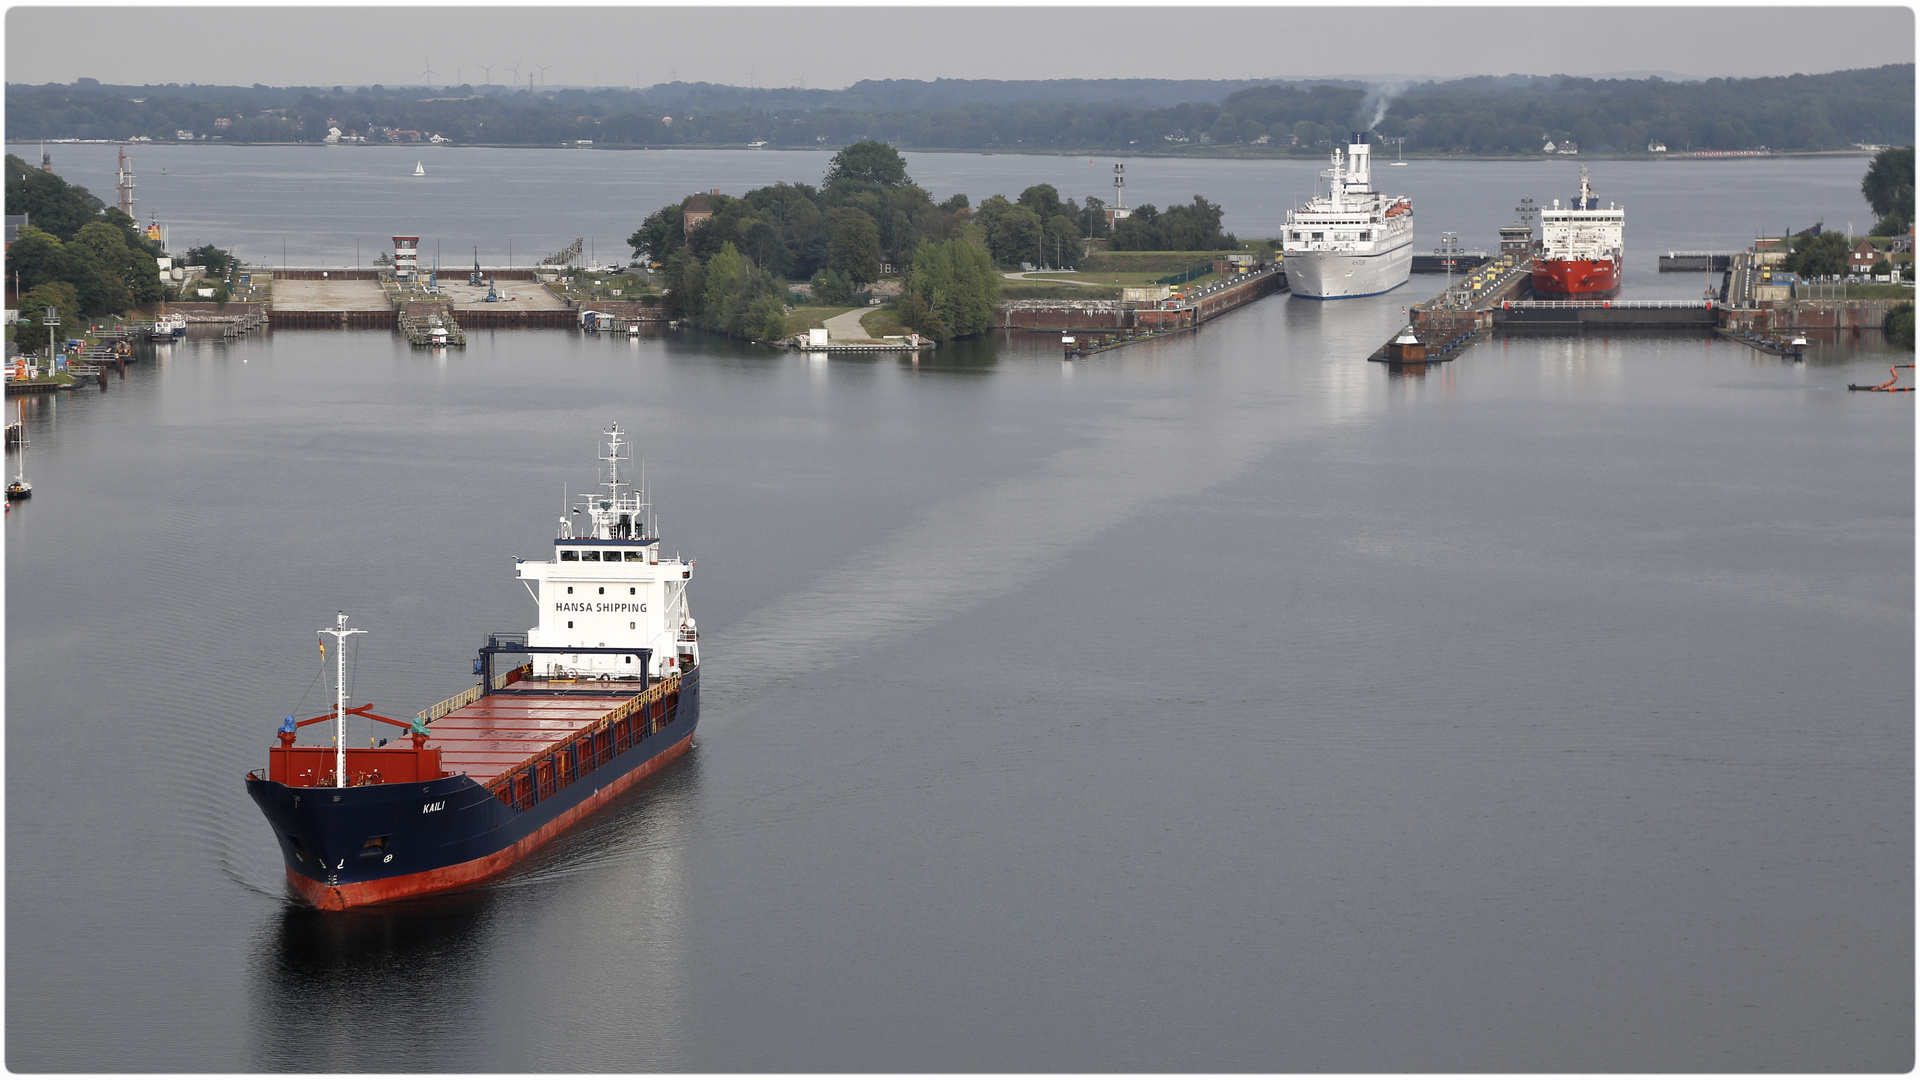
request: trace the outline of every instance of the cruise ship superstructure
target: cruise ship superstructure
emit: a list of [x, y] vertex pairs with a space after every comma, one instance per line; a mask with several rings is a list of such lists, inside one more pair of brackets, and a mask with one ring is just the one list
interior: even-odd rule
[[1413, 210], [1410, 198], [1384, 196], [1372, 188], [1368, 132], [1356, 132], [1345, 149], [1333, 151], [1330, 168], [1319, 175], [1328, 182], [1328, 190], [1288, 214], [1283, 237], [1284, 264], [1289, 289], [1294, 295], [1317, 299], [1353, 298], [1386, 292], [1408, 282], [1413, 254]]

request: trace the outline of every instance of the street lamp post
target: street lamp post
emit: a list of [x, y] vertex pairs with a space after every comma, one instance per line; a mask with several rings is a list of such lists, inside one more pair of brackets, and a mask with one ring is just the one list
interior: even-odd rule
[[1456, 234], [1451, 232], [1442, 233], [1440, 246], [1435, 249], [1436, 254], [1442, 257], [1447, 276], [1447, 282], [1444, 305], [1450, 308], [1454, 306], [1451, 281], [1454, 264], [1460, 249]]

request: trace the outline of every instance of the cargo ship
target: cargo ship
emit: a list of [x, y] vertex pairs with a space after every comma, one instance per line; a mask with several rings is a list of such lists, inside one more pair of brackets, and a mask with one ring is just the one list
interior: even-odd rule
[[1618, 292], [1623, 262], [1624, 209], [1611, 205], [1602, 210], [1590, 186], [1589, 169], [1581, 167], [1579, 191], [1570, 207], [1562, 208], [1558, 199], [1541, 211], [1541, 253], [1534, 261], [1531, 282], [1534, 295], [1548, 299], [1606, 299]]
[[1283, 259], [1289, 290], [1296, 296], [1318, 299], [1350, 298], [1382, 293], [1407, 283], [1412, 266], [1413, 210], [1410, 198], [1379, 195], [1371, 186], [1369, 133], [1355, 132], [1344, 153], [1336, 147], [1329, 169], [1319, 175], [1330, 183], [1326, 194], [1316, 193], [1308, 203], [1290, 212], [1283, 230]]
[[[539, 604], [539, 623], [524, 633], [491, 633], [473, 661], [476, 685], [405, 720], [375, 714], [372, 703], [348, 706], [341, 643], [364, 630], [347, 627], [344, 613], [321, 632], [322, 661], [333, 638], [334, 707], [309, 719], [284, 718], [266, 768], [248, 773], [245, 787], [272, 827], [293, 893], [317, 909], [338, 910], [468, 887], [503, 872], [580, 819], [688, 751], [698, 721], [698, 628], [686, 598], [694, 563], [663, 555], [645, 492], [622, 479], [622, 432], [616, 424], [607, 430], [606, 471], [598, 490], [562, 520], [550, 560], [516, 560], [517, 576]], [[301, 730], [314, 725], [330, 739], [301, 742]]]

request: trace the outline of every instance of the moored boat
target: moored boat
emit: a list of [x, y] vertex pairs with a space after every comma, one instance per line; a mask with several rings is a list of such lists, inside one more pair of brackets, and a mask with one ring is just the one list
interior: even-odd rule
[[1533, 263], [1531, 285], [1536, 296], [1549, 299], [1604, 299], [1615, 295], [1620, 285], [1623, 262], [1624, 209], [1611, 204], [1602, 210], [1590, 184], [1589, 169], [1581, 167], [1579, 192], [1569, 207], [1562, 208], [1558, 199], [1541, 211], [1541, 251]]
[[17, 424], [18, 432], [18, 454], [16, 463], [17, 469], [15, 478], [6, 484], [5, 489], [6, 498], [9, 504], [29, 498], [32, 494], [32, 486], [24, 476], [26, 453], [29, 446], [25, 422], [25, 405], [22, 401], [20, 419]]
[[169, 313], [163, 311], [157, 317], [150, 331], [150, 339], [154, 341], [175, 341], [186, 334], [187, 322], [183, 314], [177, 312]]
[[[344, 614], [322, 634], [335, 638], [334, 708], [304, 720], [286, 717], [266, 768], [247, 774], [247, 790], [273, 827], [293, 892], [316, 908], [341, 909], [465, 887], [503, 872], [584, 816], [687, 751], [698, 719], [699, 636], [685, 596], [694, 564], [662, 555], [644, 493], [621, 479], [621, 431], [610, 428], [604, 488], [563, 520], [551, 561], [517, 563], [518, 576], [538, 598], [540, 622], [524, 634], [490, 634], [473, 665], [479, 684], [404, 721], [375, 714], [371, 704], [348, 707], [338, 643], [362, 631], [346, 626]], [[364, 748], [349, 747], [349, 717], [401, 730]], [[332, 741], [300, 745], [301, 728], [327, 723]], [[528, 659], [496, 672], [500, 657]]]
[[1345, 150], [1334, 150], [1330, 168], [1319, 175], [1330, 183], [1328, 191], [1289, 213], [1283, 232], [1283, 258], [1289, 291], [1298, 296], [1319, 299], [1359, 297], [1385, 292], [1408, 282], [1412, 264], [1413, 208], [1410, 198], [1385, 196], [1375, 191], [1371, 182], [1369, 133], [1355, 132]]

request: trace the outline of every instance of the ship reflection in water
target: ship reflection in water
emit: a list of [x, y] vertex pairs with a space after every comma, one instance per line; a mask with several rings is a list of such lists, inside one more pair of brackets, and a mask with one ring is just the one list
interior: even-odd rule
[[[696, 751], [656, 782], [641, 784], [503, 877], [478, 889], [344, 911], [317, 911], [291, 899], [261, 928], [250, 972], [249, 1056], [253, 1070], [305, 1072], [536, 1071], [579, 1060], [579, 1046], [565, 1051], [552, 1041], [561, 1032], [570, 1040], [616, 1039], [620, 1045], [586, 1054], [589, 1060], [619, 1060], [641, 1070], [684, 1068], [686, 937], [685, 837], [697, 791], [700, 755]], [[582, 942], [589, 927], [602, 940]]]

